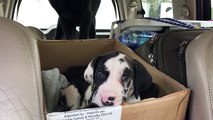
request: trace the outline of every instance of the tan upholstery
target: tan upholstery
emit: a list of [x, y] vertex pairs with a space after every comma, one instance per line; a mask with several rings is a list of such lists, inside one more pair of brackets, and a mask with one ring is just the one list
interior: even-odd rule
[[187, 46], [186, 57], [187, 77], [187, 81], [188, 87], [192, 89], [191, 100], [190, 98], [189, 114], [190, 120], [213, 120], [213, 30], [207, 32], [202, 34], [190, 43], [188, 47]]
[[35, 38], [33, 38], [29, 30], [25, 27], [14, 21], [4, 18], [0, 18], [0, 77], [0, 120], [40, 120], [44, 119], [43, 112], [43, 99], [41, 79], [39, 57], [38, 50]]
[[37, 28], [35, 27], [29, 26], [26, 28], [30, 29], [30, 30], [36, 39], [41, 40], [46, 40], [46, 38], [43, 32]]

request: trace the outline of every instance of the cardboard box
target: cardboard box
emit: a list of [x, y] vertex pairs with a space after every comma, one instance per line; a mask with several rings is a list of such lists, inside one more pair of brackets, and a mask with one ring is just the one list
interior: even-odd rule
[[154, 68], [145, 62], [131, 50], [125, 46], [121, 43], [115, 40], [105, 40], [99, 39], [101, 40], [84, 40], [62, 41], [38, 41], [40, 55], [41, 63], [42, 70], [46, 70], [54, 68], [59, 68], [61, 72], [66, 71], [69, 67], [79, 65], [86, 65], [95, 57], [102, 54], [110, 51], [117, 50], [123, 52], [142, 63], [148, 70], [151, 74], [154, 82], [158, 85], [160, 92], [160, 97], [155, 99], [150, 99], [144, 100], [138, 103], [122, 105], [121, 119], [124, 120], [184, 120], [188, 103], [190, 92], [191, 91], [168, 76]]

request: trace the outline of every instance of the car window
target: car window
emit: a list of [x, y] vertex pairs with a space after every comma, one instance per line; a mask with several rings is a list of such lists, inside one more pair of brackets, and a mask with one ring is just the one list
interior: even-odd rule
[[17, 18], [14, 16], [18, 22], [22, 23], [24, 25], [29, 26], [33, 26], [39, 28], [47, 28], [57, 23], [58, 16], [57, 14], [50, 4], [48, 0], [22, 0], [22, 2], [20, 6]]
[[145, 12], [145, 17], [163, 18], [169, 17], [167, 18], [173, 18], [173, 13], [172, 0], [140, 0], [142, 1], [142, 5], [146, 13]]
[[213, 0], [211, 0], [211, 19], [213, 19]]
[[[18, 14], [15, 11], [14, 18], [15, 20], [21, 23], [26, 26], [32, 26], [43, 29], [46, 29], [52, 26], [53, 25], [57, 24], [58, 15], [57, 14], [50, 4], [48, 0], [22, 0], [22, 2], [20, 6]], [[111, 23], [116, 20], [116, 18], [114, 8], [111, 0], [102, 0], [98, 11], [96, 17], [96, 29], [110, 29], [111, 27]]]

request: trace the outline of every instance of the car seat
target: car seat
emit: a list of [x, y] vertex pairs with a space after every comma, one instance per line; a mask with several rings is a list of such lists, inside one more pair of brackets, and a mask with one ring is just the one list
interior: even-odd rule
[[33, 34], [36, 39], [41, 40], [46, 40], [46, 36], [45, 35], [41, 30], [37, 28], [32, 26], [29, 26], [26, 28], [30, 29], [30, 30]]
[[213, 30], [210, 30], [210, 31], [203, 33], [192, 41], [187, 48], [186, 53], [186, 59], [187, 79], [187, 83], [188, 87], [192, 90], [189, 107], [189, 119], [192, 120], [213, 120]]
[[1, 17], [0, 18], [0, 57], [0, 115], [0, 120], [31, 120], [29, 119], [38, 120], [44, 120], [43, 96], [42, 87], [40, 64], [38, 50], [36, 40], [32, 34], [31, 34], [29, 29], [18, 23], [14, 21]]

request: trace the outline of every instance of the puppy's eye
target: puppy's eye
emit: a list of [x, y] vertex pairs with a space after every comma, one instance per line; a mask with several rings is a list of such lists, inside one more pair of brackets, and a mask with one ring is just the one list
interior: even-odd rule
[[121, 79], [125, 81], [128, 80], [129, 76], [129, 74], [125, 73], [124, 72], [121, 78]]
[[105, 79], [106, 75], [106, 73], [105, 75], [102, 71], [98, 71], [97, 73], [97, 77], [103, 79]]

